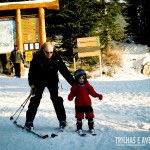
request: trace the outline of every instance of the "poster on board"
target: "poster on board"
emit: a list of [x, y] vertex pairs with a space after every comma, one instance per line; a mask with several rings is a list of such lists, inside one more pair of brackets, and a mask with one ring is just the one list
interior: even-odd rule
[[0, 21], [0, 53], [5, 53], [10, 52], [14, 49], [14, 45], [16, 42], [16, 24], [15, 20], [2, 20], [4, 21]]

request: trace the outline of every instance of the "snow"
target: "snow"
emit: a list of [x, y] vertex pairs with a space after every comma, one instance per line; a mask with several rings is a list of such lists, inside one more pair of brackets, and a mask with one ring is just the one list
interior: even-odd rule
[[[99, 71], [93, 73], [93, 77], [89, 81], [93, 86], [97, 92], [103, 94], [104, 98], [101, 102], [96, 98], [91, 97], [95, 114], [95, 129], [98, 136], [92, 136], [88, 133], [86, 137], [81, 137], [75, 132], [76, 128], [76, 120], [74, 116], [74, 102], [67, 101], [67, 96], [70, 90], [70, 85], [66, 82], [62, 76], [60, 76], [59, 93], [64, 99], [64, 105], [66, 109], [67, 119], [68, 125], [64, 132], [55, 138], [41, 139], [13, 125], [13, 121], [17, 118], [17, 113], [14, 118], [11, 122], [10, 118], [17, 110], [29, 95], [30, 87], [29, 89], [27, 77], [28, 72], [27, 68], [23, 78], [17, 78], [1, 75], [0, 78], [0, 137], [1, 135], [0, 144], [0, 150], [49, 150], [47, 149], [55, 150], [127, 150], [146, 150], [150, 149], [150, 79], [139, 72], [140, 68], [143, 63], [144, 58], [148, 58], [148, 51], [141, 53], [140, 48], [142, 51], [143, 46], [139, 45], [137, 46], [133, 46], [134, 52], [129, 50], [124, 52], [123, 57], [124, 65], [121, 71], [117, 73], [114, 77], [107, 77], [105, 76], [99, 77]], [[36, 117], [34, 121], [35, 130], [42, 134], [48, 134], [49, 136], [57, 131], [59, 125], [54, 110], [51, 100], [49, 98], [49, 94], [47, 89], [45, 89]], [[28, 103], [17, 120], [18, 123], [24, 125], [25, 121], [25, 115], [28, 105]], [[83, 121], [83, 130], [87, 133], [88, 128], [86, 118]], [[135, 67], [136, 61], [140, 63]]]
[[0, 6], [8, 5], [13, 4], [31, 4], [38, 3], [49, 2], [53, 2], [57, 0], [27, 0], [29, 1], [16, 2], [10, 2], [0, 3]]

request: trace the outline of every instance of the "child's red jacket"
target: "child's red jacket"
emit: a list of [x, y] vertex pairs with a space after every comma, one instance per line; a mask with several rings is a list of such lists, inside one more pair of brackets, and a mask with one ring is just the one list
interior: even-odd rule
[[91, 86], [87, 80], [86, 79], [86, 84], [82, 85], [79, 85], [75, 83], [71, 88], [71, 91], [69, 95], [68, 94], [68, 99], [71, 100], [73, 100], [73, 97], [77, 97], [75, 99], [75, 106], [91, 106], [92, 103], [90, 98], [89, 95], [93, 96], [94, 97], [98, 97], [99, 94], [97, 93], [96, 92], [92, 86]]

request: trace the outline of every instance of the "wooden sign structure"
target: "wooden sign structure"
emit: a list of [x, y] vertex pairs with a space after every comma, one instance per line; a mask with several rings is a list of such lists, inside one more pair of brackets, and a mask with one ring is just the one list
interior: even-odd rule
[[40, 42], [40, 47], [45, 41], [46, 43], [46, 38], [45, 21], [45, 13], [44, 8], [55, 10], [57, 10], [59, 9], [59, 5], [58, 0], [42, 0], [44, 1], [32, 0], [34, 1], [30, 1], [14, 2], [10, 2], [0, 3], [0, 11], [5, 10], [16, 10], [16, 24], [17, 44], [19, 49], [22, 50], [23, 50], [22, 34], [22, 30], [21, 15], [21, 9], [29, 9], [38, 8], [39, 10], [38, 18], [39, 20], [39, 26]]
[[[21, 19], [21, 9], [30, 9], [37, 8], [39, 10], [38, 19], [38, 23], [40, 42], [38, 43], [40, 43], [39, 47], [41, 47], [44, 42], [46, 42], [46, 37], [45, 20], [45, 12], [44, 8], [50, 9], [53, 10], [58, 10], [59, 8], [59, 4], [58, 0], [41, 0], [43, 1], [35, 0], [31, 0], [33, 1], [25, 0], [27, 1], [15, 2], [10, 2], [0, 3], [0, 11], [7, 10], [15, 10], [16, 12], [15, 21], [16, 19], [16, 35], [17, 39], [16, 43], [18, 47], [22, 52], [23, 54], [23, 42], [25, 42], [22, 36], [23, 30], [22, 31], [22, 26], [24, 25]], [[32, 45], [31, 46], [32, 48]]]
[[[73, 51], [74, 53], [78, 53], [78, 57], [80, 58], [83, 57], [88, 57], [97, 56], [99, 57], [100, 71], [100, 76], [102, 76], [102, 71], [101, 58], [100, 43], [100, 41], [99, 36], [96, 36], [92, 37], [87, 37], [81, 38], [77, 38], [77, 47], [79, 48], [74, 48]], [[74, 57], [74, 68], [76, 71], [76, 66], [75, 59]]]

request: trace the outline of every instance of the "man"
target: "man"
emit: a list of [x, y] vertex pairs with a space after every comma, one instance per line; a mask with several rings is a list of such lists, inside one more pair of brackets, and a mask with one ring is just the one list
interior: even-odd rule
[[21, 64], [21, 59], [24, 64], [24, 59], [22, 54], [20, 50], [19, 51], [17, 45], [14, 45], [14, 49], [15, 50], [11, 51], [10, 58], [10, 60], [13, 64], [15, 72], [15, 76], [20, 78], [21, 76], [21, 68], [20, 70], [21, 66], [20, 67]]
[[60, 124], [60, 127], [63, 128], [66, 126], [66, 115], [63, 103], [63, 98], [58, 96], [58, 80], [59, 82], [58, 75], [58, 70], [68, 82], [71, 86], [72, 84], [73, 86], [74, 80], [73, 76], [72, 76], [64, 63], [61, 58], [58, 54], [54, 49], [54, 45], [50, 42], [45, 42], [41, 48], [41, 50], [34, 55], [30, 65], [28, 77], [29, 84], [31, 88], [31, 91], [33, 95], [30, 100], [30, 101], [27, 112], [26, 113], [26, 120], [25, 127], [29, 129], [33, 128], [33, 122], [39, 106], [43, 91], [44, 91], [45, 87], [47, 87], [50, 93], [50, 97], [52, 101], [56, 114]]

